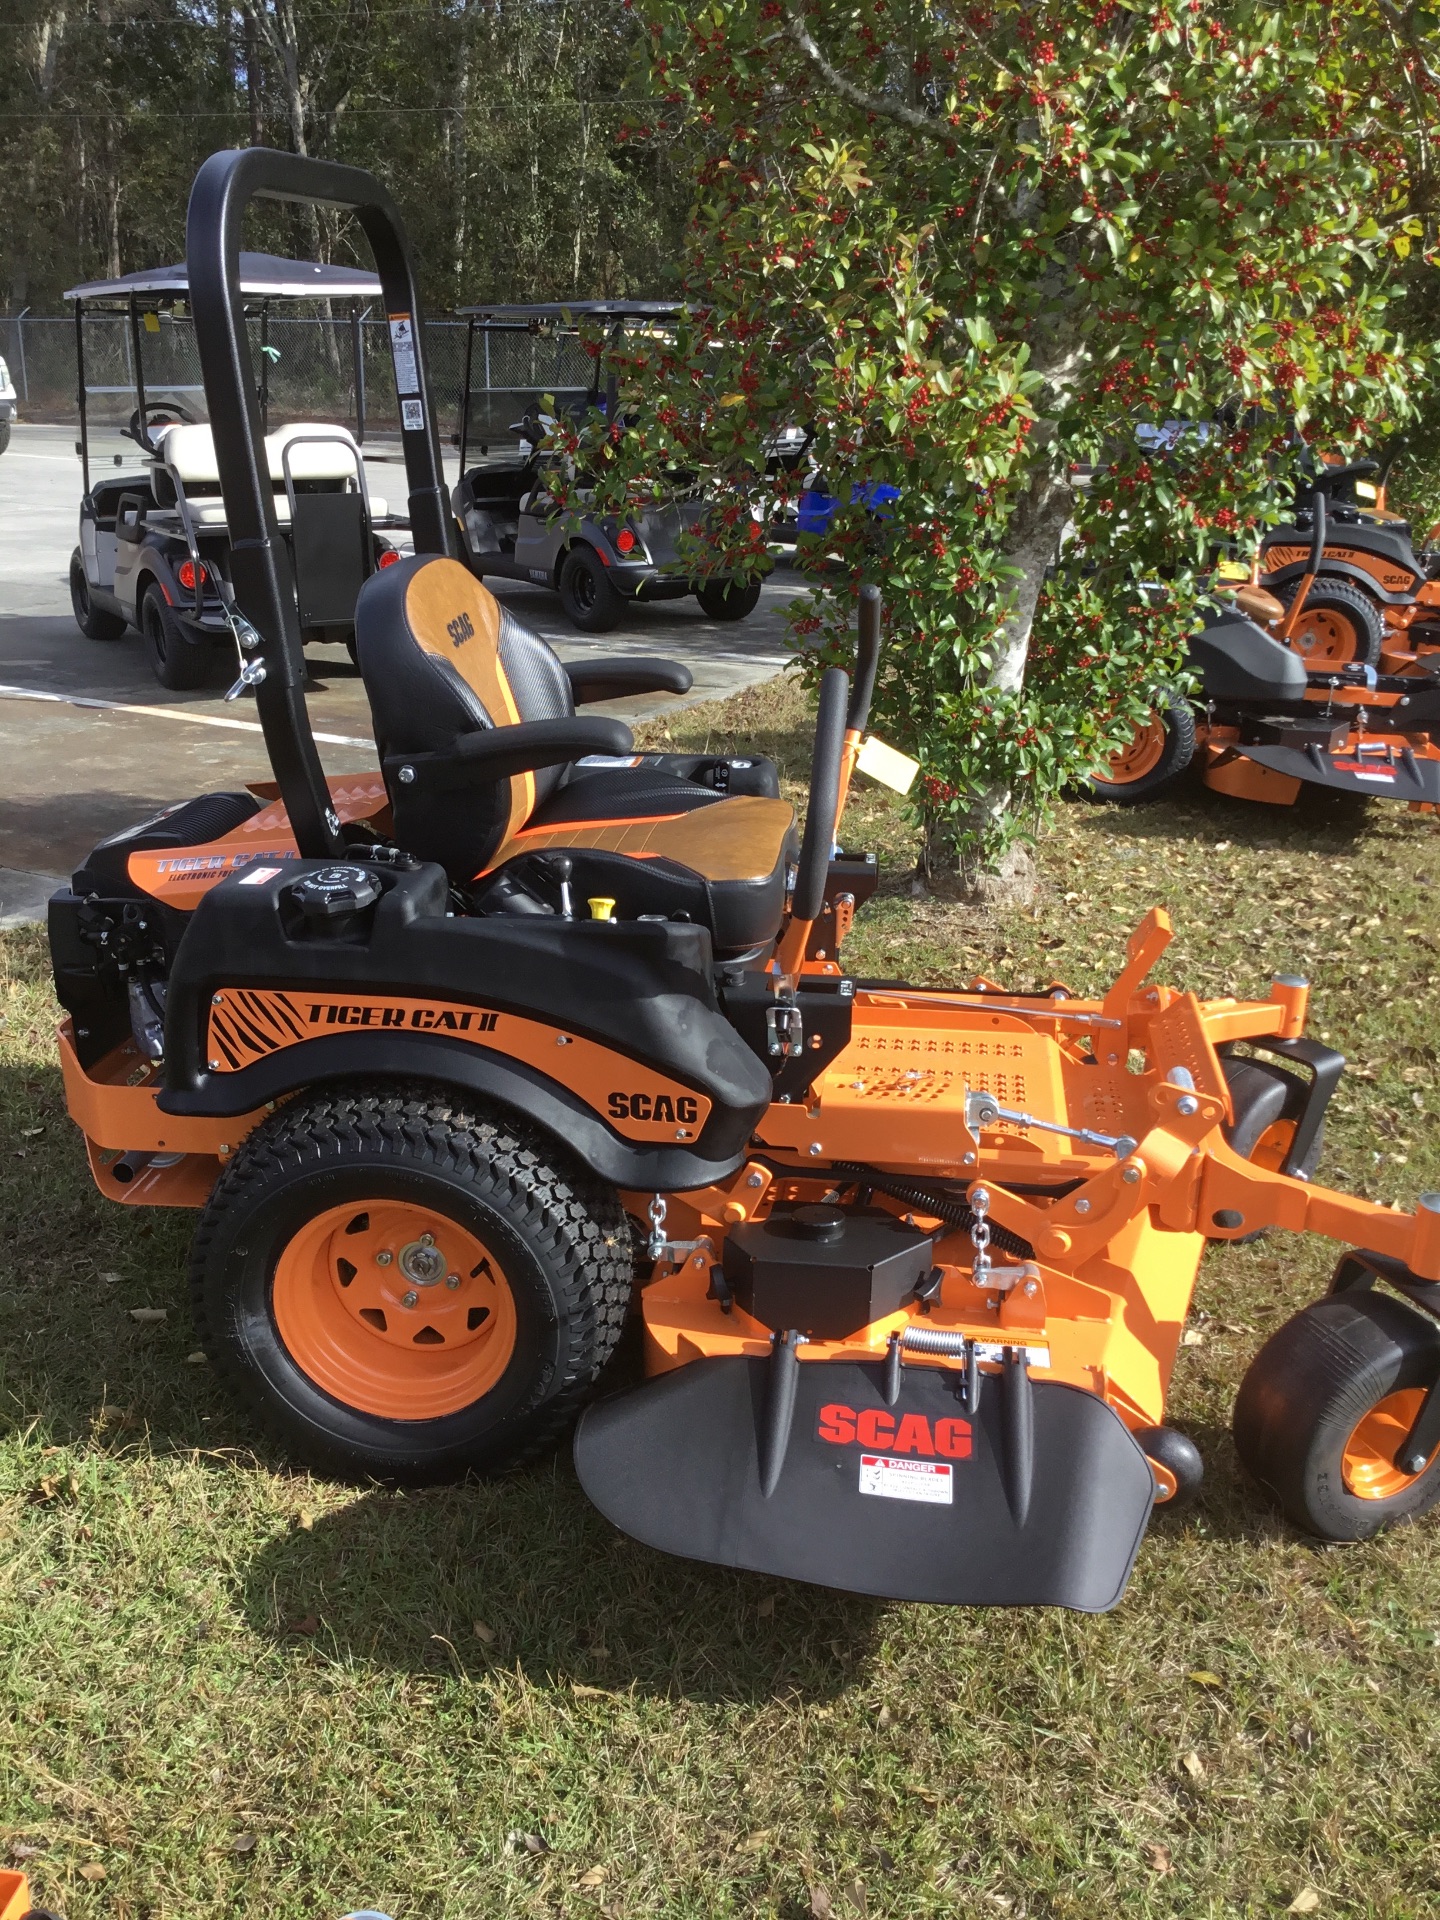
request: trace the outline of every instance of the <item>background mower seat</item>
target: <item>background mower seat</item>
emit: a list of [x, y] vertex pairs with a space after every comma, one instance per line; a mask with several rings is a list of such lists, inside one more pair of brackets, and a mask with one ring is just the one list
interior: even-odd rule
[[690, 683], [686, 670], [658, 660], [565, 665], [459, 562], [421, 554], [368, 579], [356, 604], [356, 648], [393, 810], [395, 838], [406, 850], [443, 865], [480, 911], [553, 912], [561, 903], [559, 853], [570, 857], [570, 897], [581, 916], [591, 896], [615, 898], [617, 916], [680, 915], [709, 926], [717, 950], [734, 953], [775, 939], [783, 916], [787, 867], [795, 853], [794, 816], [770, 761], [634, 754], [630, 730], [615, 719], [576, 716], [575, 701], [655, 690], [685, 691]]

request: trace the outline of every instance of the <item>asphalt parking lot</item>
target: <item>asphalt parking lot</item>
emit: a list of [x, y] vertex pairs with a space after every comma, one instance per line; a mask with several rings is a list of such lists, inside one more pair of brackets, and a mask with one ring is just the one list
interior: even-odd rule
[[[19, 423], [0, 467], [0, 926], [39, 916], [49, 891], [102, 837], [179, 798], [269, 775], [253, 704], [223, 702], [224, 680], [196, 692], [169, 692], [153, 680], [137, 633], [115, 643], [93, 643], [79, 634], [70, 609], [67, 566], [76, 543], [81, 476], [71, 427]], [[683, 661], [695, 677], [687, 703], [723, 697], [779, 671], [786, 659], [782, 619], [786, 601], [803, 589], [785, 574], [767, 585], [755, 615], [739, 625], [711, 623], [692, 599], [636, 607], [625, 625], [600, 638], [570, 631], [556, 595], [517, 583], [492, 581], [493, 591], [568, 658], [641, 652]], [[312, 649], [311, 719], [328, 772], [374, 767], [370, 717], [361, 681], [342, 648]], [[373, 492], [403, 498], [403, 468], [374, 465], [368, 474]], [[635, 720], [680, 702], [652, 699], [600, 708]]]

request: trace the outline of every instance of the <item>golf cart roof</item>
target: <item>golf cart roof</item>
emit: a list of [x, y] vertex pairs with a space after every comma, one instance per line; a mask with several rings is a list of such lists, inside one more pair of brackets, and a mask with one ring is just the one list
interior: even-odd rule
[[[299, 261], [243, 250], [239, 256], [239, 287], [243, 296], [270, 298], [379, 298], [382, 292], [379, 276], [356, 268]], [[188, 295], [188, 274], [185, 262], [174, 265], [144, 270], [107, 280], [85, 283], [66, 291], [63, 298], [76, 301], [123, 300], [140, 297], [163, 300], [184, 300]]]
[[686, 310], [684, 304], [676, 301], [646, 300], [573, 300], [568, 301], [516, 304], [482, 304], [459, 309], [460, 318], [494, 320], [502, 325], [549, 321], [564, 323], [589, 319], [601, 319], [657, 321], [675, 318]]

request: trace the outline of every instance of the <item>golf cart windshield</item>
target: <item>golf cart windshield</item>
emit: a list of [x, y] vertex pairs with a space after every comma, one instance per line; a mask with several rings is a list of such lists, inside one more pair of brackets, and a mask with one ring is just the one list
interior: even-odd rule
[[[169, 422], [206, 422], [208, 414], [189, 305], [186, 267], [182, 264], [79, 285], [64, 295], [75, 303], [80, 438], [77, 448], [85, 465], [87, 491], [92, 476], [142, 468], [150, 462], [156, 432]], [[362, 326], [365, 312], [382, 306], [379, 278], [371, 273], [247, 252], [241, 255], [240, 276], [265, 431], [300, 421], [345, 424], [363, 443], [366, 423], [366, 373]]]
[[614, 383], [606, 368], [606, 345], [642, 333], [669, 332], [682, 310], [672, 301], [576, 301], [565, 303], [478, 306], [459, 310], [469, 324], [460, 413], [461, 467], [512, 464], [527, 457], [552, 418], [582, 414], [592, 406], [608, 412], [614, 405]]

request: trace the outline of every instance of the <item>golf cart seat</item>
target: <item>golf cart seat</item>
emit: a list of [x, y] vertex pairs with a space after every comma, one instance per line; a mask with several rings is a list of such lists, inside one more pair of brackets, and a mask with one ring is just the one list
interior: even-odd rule
[[574, 874], [568, 893], [582, 916], [591, 897], [613, 898], [623, 919], [648, 914], [689, 918], [709, 927], [717, 951], [739, 953], [773, 941], [782, 921], [788, 865], [794, 857], [794, 816], [769, 761], [634, 753], [630, 729], [614, 719], [576, 716], [575, 702], [690, 687], [688, 670], [656, 659], [565, 664], [456, 560], [423, 554], [400, 562], [367, 580], [356, 607], [356, 646], [400, 846], [444, 866], [480, 912], [552, 912], [565, 905], [556, 880], [556, 854], [566, 854]]
[[[290, 478], [298, 496], [344, 492], [347, 483], [357, 486], [357, 445], [345, 427], [327, 423], [293, 423], [266, 436], [265, 444], [269, 475], [274, 485], [276, 518], [282, 526], [291, 523], [290, 503], [285, 485], [285, 450], [289, 447]], [[156, 434], [157, 457], [152, 468], [152, 483], [160, 505], [174, 505], [175, 480], [183, 486], [188, 506], [201, 526], [223, 526], [225, 515], [213, 437], [207, 423], [177, 423], [164, 428]], [[373, 495], [370, 500], [371, 518], [385, 517], [388, 503]]]

